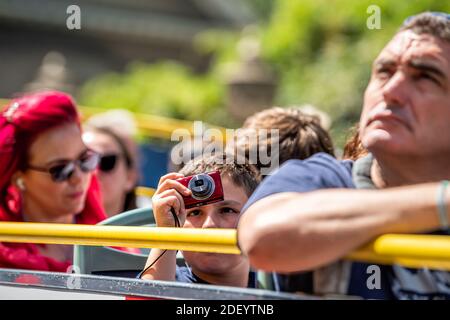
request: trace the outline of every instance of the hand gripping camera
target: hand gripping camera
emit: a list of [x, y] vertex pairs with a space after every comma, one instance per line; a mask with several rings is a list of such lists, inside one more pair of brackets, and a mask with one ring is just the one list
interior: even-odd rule
[[183, 178], [176, 180], [191, 190], [193, 196], [183, 196], [184, 203], [186, 209], [205, 205], [224, 200], [223, 189], [219, 170], [208, 173], [203, 173]]

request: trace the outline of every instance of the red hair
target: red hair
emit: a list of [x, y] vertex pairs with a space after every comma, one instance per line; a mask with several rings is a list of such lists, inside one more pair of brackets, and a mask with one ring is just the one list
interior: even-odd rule
[[[74, 101], [69, 95], [54, 90], [31, 94], [15, 99], [8, 104], [0, 114], [0, 221], [23, 221], [22, 212], [22, 203], [20, 193], [16, 186], [11, 183], [12, 176], [17, 171], [25, 168], [27, 161], [29, 147], [40, 134], [47, 130], [64, 124], [75, 123], [80, 127], [80, 119]], [[50, 258], [39, 256], [35, 246], [30, 244], [8, 244], [0, 243], [0, 266], [44, 270], [61, 271], [68, 264], [58, 262]], [[94, 175], [88, 190], [84, 209], [76, 217], [77, 223], [90, 224], [95, 224], [105, 219], [106, 215], [101, 203], [101, 197], [96, 176]]]

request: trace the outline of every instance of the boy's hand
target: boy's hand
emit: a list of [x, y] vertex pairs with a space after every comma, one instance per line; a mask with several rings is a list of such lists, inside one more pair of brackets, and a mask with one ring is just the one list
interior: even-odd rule
[[183, 226], [186, 218], [186, 212], [183, 199], [181, 195], [187, 196], [191, 195], [191, 191], [183, 185], [174, 179], [184, 178], [184, 175], [177, 173], [170, 173], [161, 177], [156, 191], [152, 198], [152, 202], [153, 210], [157, 226], [160, 227], [175, 227], [175, 222], [170, 208], [173, 208], [177, 216], [181, 226]]

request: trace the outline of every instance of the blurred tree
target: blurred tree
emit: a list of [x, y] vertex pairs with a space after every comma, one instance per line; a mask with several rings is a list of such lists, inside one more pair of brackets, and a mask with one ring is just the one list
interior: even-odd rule
[[[278, 75], [279, 86], [275, 104], [283, 106], [310, 103], [329, 113], [333, 121], [332, 134], [338, 146], [342, 146], [349, 128], [357, 121], [362, 103], [362, 97], [369, 78], [372, 61], [408, 16], [424, 11], [450, 11], [450, 2], [441, 0], [421, 0], [399, 1], [377, 0], [279, 0], [275, 1], [255, 0], [244, 0], [254, 6], [259, 18], [259, 26], [245, 29], [243, 35], [249, 30], [258, 36], [261, 42], [263, 58], [272, 66]], [[239, 34], [213, 30], [199, 36], [195, 43], [200, 52], [214, 55], [208, 74], [196, 75], [186, 67], [174, 62], [163, 62], [151, 65], [134, 62], [124, 74], [109, 74], [88, 82], [81, 92], [80, 103], [108, 108], [126, 107], [131, 110], [152, 113], [185, 119], [200, 119], [219, 125], [238, 126], [228, 117], [224, 107], [225, 87], [223, 75], [230, 63], [236, 61]], [[381, 11], [381, 29], [369, 29], [366, 22], [370, 15], [367, 10], [370, 5], [378, 5]]]
[[[385, 0], [361, 0], [356, 2], [349, 0], [317, 0], [305, 1], [277, 0], [275, 4], [272, 16], [262, 35], [264, 57], [275, 67], [281, 79], [276, 103], [282, 105], [310, 103], [329, 113], [333, 120], [332, 134], [338, 145], [342, 145], [349, 127], [358, 120], [364, 90], [369, 80], [372, 61], [400, 26], [406, 17], [425, 11], [450, 11], [450, 2], [438, 0], [389, 1]], [[367, 20], [371, 14], [366, 11], [370, 5], [378, 5], [381, 11], [381, 29], [370, 30], [367, 26]]]
[[107, 109], [112, 108], [125, 108], [135, 112], [155, 114], [174, 118], [191, 120], [206, 119], [220, 123], [223, 116], [222, 111], [223, 87], [219, 80], [212, 74], [196, 75], [186, 66], [175, 62], [166, 61], [155, 64], [147, 64], [139, 62], [135, 62], [129, 65], [125, 73], [121, 74], [115, 73], [105, 74], [86, 83], [80, 93], [80, 103]]
[[252, 9], [256, 16], [260, 21], [270, 18], [274, 4], [277, 1], [269, 0], [244, 0], [245, 3]]

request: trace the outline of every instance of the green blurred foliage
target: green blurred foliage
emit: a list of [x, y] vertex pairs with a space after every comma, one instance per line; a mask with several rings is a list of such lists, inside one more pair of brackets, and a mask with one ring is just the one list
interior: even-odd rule
[[273, 7], [276, 2], [277, 1], [271, 0], [240, 0], [242, 1], [248, 6], [250, 7], [256, 16], [259, 20], [268, 19], [272, 13]]
[[135, 112], [154, 114], [175, 118], [192, 120], [208, 118], [215, 118], [217, 114], [221, 114], [220, 108], [223, 98], [223, 85], [212, 74], [196, 75], [186, 66], [175, 62], [165, 61], [157, 64], [148, 64], [140, 62], [134, 62], [128, 66], [126, 72], [122, 74], [114, 73], [105, 74], [90, 81], [83, 86], [80, 95], [80, 103], [86, 105], [108, 109], [113, 108], [125, 108]]
[[[443, 0], [415, 0], [403, 1], [381, 0], [244, 0], [253, 5], [259, 17], [258, 32], [264, 60], [273, 67], [279, 78], [279, 86], [275, 104], [283, 106], [310, 103], [329, 113], [333, 121], [332, 134], [337, 145], [342, 147], [348, 128], [358, 121], [364, 89], [368, 82], [372, 61], [392, 36], [407, 16], [428, 10], [450, 12], [450, 2]], [[174, 62], [163, 62], [154, 64], [132, 63], [124, 74], [111, 73], [88, 82], [82, 89], [80, 100], [83, 104], [108, 108], [121, 108], [184, 119], [198, 119], [221, 125], [237, 125], [227, 116], [224, 99], [226, 90], [223, 72], [227, 65], [238, 58], [236, 49], [240, 34], [213, 30], [199, 36], [194, 45], [203, 53], [213, 56], [209, 72], [202, 75], [195, 74], [186, 67]], [[381, 10], [381, 29], [370, 30], [366, 25], [370, 14], [366, 11], [370, 5], [377, 5]]]

